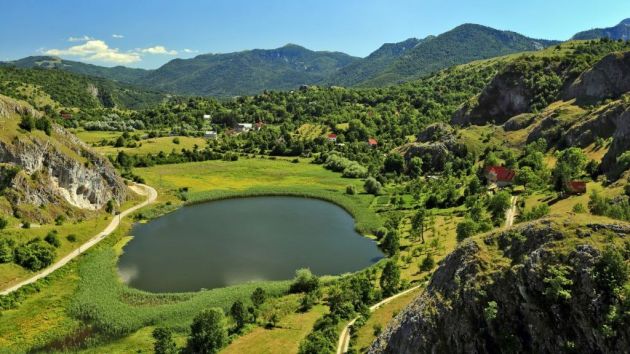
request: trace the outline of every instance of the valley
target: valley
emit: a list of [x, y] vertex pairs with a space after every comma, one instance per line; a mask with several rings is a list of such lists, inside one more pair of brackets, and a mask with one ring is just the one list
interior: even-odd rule
[[479, 25], [465, 24], [437, 36], [386, 44], [365, 58], [289, 45], [273, 50], [254, 50], [173, 60], [157, 70], [107, 68], [50, 57], [30, 57], [0, 66], [0, 353], [130, 353], [349, 353], [622, 352], [629, 347], [630, 299], [630, 45], [621, 27], [581, 32], [567, 42], [536, 39]]

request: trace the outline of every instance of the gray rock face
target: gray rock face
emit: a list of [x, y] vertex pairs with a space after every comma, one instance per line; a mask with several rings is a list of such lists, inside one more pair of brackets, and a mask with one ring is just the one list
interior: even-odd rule
[[[613, 338], [607, 338], [601, 331], [610, 302], [596, 286], [593, 276], [594, 266], [600, 257], [600, 251], [589, 244], [579, 244], [561, 256], [550, 245], [567, 239], [557, 224], [546, 222], [539, 222], [486, 236], [484, 240], [467, 240], [443, 260], [431, 279], [426, 291], [401, 312], [369, 348], [368, 353], [395, 353], [400, 354], [427, 353], [561, 353], [570, 349], [580, 353], [624, 353], [630, 346], [630, 328], [618, 328]], [[544, 292], [550, 287], [544, 279], [549, 277], [549, 268], [562, 265], [571, 269], [566, 276], [573, 282], [570, 286], [571, 298], [566, 300], [552, 298]], [[496, 303], [496, 312], [491, 312], [491, 303]]]
[[591, 102], [607, 98], [615, 98], [625, 92], [630, 91], [630, 51], [623, 53], [616, 53], [608, 55], [598, 62], [589, 70], [581, 74], [571, 86], [566, 91], [563, 98], [568, 99], [576, 98], [581, 101]]
[[465, 146], [456, 140], [453, 128], [445, 124], [437, 123], [428, 126], [417, 137], [417, 142], [404, 145], [397, 150], [408, 160], [414, 157], [420, 157], [423, 161], [423, 165], [429, 170], [435, 172], [439, 172], [444, 170], [445, 163], [454, 157], [462, 157], [466, 155], [467, 151]]

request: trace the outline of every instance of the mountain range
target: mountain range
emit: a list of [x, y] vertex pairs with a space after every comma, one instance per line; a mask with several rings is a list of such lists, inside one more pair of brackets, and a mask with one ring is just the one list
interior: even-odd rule
[[[121, 66], [105, 67], [47, 56], [33, 56], [1, 64], [27, 68], [37, 67], [62, 70], [85, 75], [99, 77], [134, 85], [177, 94], [225, 97], [255, 94], [267, 90], [288, 90], [304, 85], [329, 85], [371, 87], [379, 87], [417, 79], [450, 66], [519, 52], [539, 50], [556, 44], [560, 41], [534, 39], [509, 31], [504, 31], [474, 24], [464, 24], [442, 34], [421, 39], [410, 38], [401, 42], [384, 44], [365, 58], [354, 57], [341, 52], [315, 51], [293, 44], [274, 49], [258, 49], [222, 54], [204, 54], [188, 59], [175, 59], [154, 70], [134, 69]], [[615, 39], [627, 39], [630, 28], [630, 19], [626, 19], [615, 27], [585, 31], [575, 35], [572, 39], [590, 39], [604, 37]]]

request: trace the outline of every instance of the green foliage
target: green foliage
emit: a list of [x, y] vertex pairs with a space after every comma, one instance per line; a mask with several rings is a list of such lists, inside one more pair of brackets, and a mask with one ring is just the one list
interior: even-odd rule
[[510, 194], [506, 191], [500, 191], [490, 198], [488, 202], [488, 209], [494, 222], [498, 223], [504, 220], [506, 212], [510, 206], [510, 202], [511, 198]]
[[400, 282], [400, 270], [395, 260], [388, 260], [383, 269], [380, 280], [380, 285], [382, 289], [384, 296], [390, 296], [396, 293], [398, 290]]
[[296, 275], [290, 287], [290, 293], [298, 293], [302, 292], [307, 293], [318, 290], [320, 285], [319, 278], [311, 273], [310, 269], [306, 268], [296, 270]]
[[464, 219], [464, 220], [457, 224], [456, 233], [457, 241], [460, 242], [476, 234], [479, 229], [479, 225], [473, 220], [469, 218]]
[[357, 193], [356, 188], [354, 185], [350, 185], [346, 186], [346, 194], [351, 195], [355, 195]]
[[621, 220], [630, 221], [630, 198], [627, 196], [620, 196], [614, 199], [609, 198], [602, 195], [594, 189], [590, 196], [588, 206], [591, 213], [597, 215], [602, 215]]
[[22, 114], [21, 120], [19, 124], [19, 127], [25, 130], [30, 132], [31, 131], [35, 128], [35, 120], [31, 115], [27, 114], [23, 115]]
[[70, 234], [66, 236], [66, 238], [69, 242], [73, 242], [73, 243], [77, 241], [77, 236], [74, 234]]
[[0, 238], [0, 264], [4, 263], [8, 263], [12, 261], [13, 261], [14, 256], [13, 255], [13, 248], [14, 244], [15, 243], [10, 240], [4, 238]]
[[381, 194], [382, 187], [381, 183], [376, 180], [376, 179], [372, 177], [368, 177], [365, 181], [364, 185], [364, 189], [367, 193], [375, 195], [377, 195]]
[[46, 267], [52, 263], [55, 257], [55, 252], [54, 247], [43, 241], [36, 239], [28, 243], [18, 246], [15, 250], [14, 260], [16, 264], [33, 271], [37, 271]]
[[238, 331], [243, 328], [245, 324], [247, 319], [247, 315], [244, 303], [240, 300], [236, 300], [238, 301], [234, 302], [230, 309], [230, 314], [236, 324], [236, 330]]
[[423, 272], [432, 270], [435, 265], [435, 261], [432, 254], [427, 254], [424, 258], [420, 264], [419, 270]]
[[385, 172], [394, 172], [399, 174], [403, 173], [404, 169], [404, 161], [403, 156], [397, 153], [391, 153], [387, 155], [387, 156], [384, 162], [384, 166], [383, 168]]
[[554, 188], [559, 191], [565, 191], [567, 187], [567, 183], [570, 181], [580, 177], [585, 173], [585, 169], [587, 162], [587, 158], [581, 148], [573, 147], [562, 151], [557, 154], [557, 162], [553, 172]]
[[486, 320], [486, 322], [492, 322], [497, 317], [498, 311], [497, 305], [496, 301], [489, 301], [487, 305], [484, 309], [484, 317]]
[[603, 251], [601, 256], [595, 265], [595, 279], [599, 288], [606, 292], [608, 295], [612, 295], [615, 290], [621, 288], [629, 278], [630, 274], [630, 270], [624, 259], [624, 258], [620, 251], [615, 246], [607, 246]]
[[8, 220], [6, 218], [2, 217], [0, 217], [0, 230], [2, 230], [6, 228], [8, 224]]
[[326, 158], [324, 165], [324, 167], [333, 171], [338, 172], [342, 172], [343, 177], [352, 178], [364, 178], [367, 174], [367, 169], [356, 162], [348, 159], [342, 156], [337, 153], [330, 153]]
[[553, 301], [566, 301], [570, 300], [572, 296], [570, 287], [573, 285], [573, 281], [569, 278], [572, 270], [571, 267], [564, 265], [552, 265], [547, 267], [546, 275], [543, 281], [547, 286], [544, 291], [543, 294]]
[[191, 326], [187, 344], [187, 348], [194, 353], [212, 354], [217, 352], [226, 344], [228, 340], [223, 311], [217, 308], [213, 308], [208, 310], [205, 310], [195, 317]]
[[381, 242], [381, 247], [385, 252], [388, 256], [392, 256], [396, 254], [399, 250], [400, 246], [400, 237], [397, 231], [393, 230], [389, 230]]
[[56, 231], [51, 231], [45, 236], [44, 241], [56, 248], [60, 247], [61, 246], [61, 242], [58, 236]]
[[250, 298], [254, 306], [257, 308], [259, 307], [266, 301], [267, 295], [264, 289], [257, 287], [252, 294]]
[[177, 354], [178, 352], [177, 346], [172, 337], [172, 330], [168, 328], [162, 327], [158, 327], [153, 330], [152, 335], [154, 339], [154, 350], [155, 354]]
[[525, 221], [529, 221], [539, 219], [549, 214], [550, 208], [545, 202], [534, 207], [530, 210], [522, 214], [520, 218]]

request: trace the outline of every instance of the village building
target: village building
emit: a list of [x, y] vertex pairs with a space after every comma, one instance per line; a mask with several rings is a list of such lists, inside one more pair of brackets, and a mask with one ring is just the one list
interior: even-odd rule
[[204, 138], [209, 139], [217, 139], [218, 135], [216, 131], [205, 131], [204, 136]]
[[499, 187], [503, 187], [508, 186], [513, 184], [515, 173], [514, 171], [510, 169], [503, 166], [488, 166], [485, 170], [485, 177], [489, 184], [494, 184]]
[[582, 181], [568, 181], [566, 185], [566, 189], [568, 193], [573, 194], [582, 194], [586, 193], [587, 189], [586, 182]]
[[60, 115], [64, 120], [72, 119], [72, 114], [66, 111], [62, 111], [61, 110]]
[[203, 116], [203, 120], [204, 119], [206, 120], [211, 119], [211, 115], [209, 114], [204, 114]]
[[337, 140], [337, 134], [332, 133], [327, 135], [327, 140], [330, 142], [336, 142]]
[[236, 129], [237, 132], [248, 132], [252, 130], [253, 126], [253, 124], [251, 123], [238, 123]]
[[368, 145], [372, 147], [374, 147], [378, 146], [378, 142], [377, 140], [373, 138], [369, 138], [368, 141]]
[[261, 121], [257, 121], [259, 122], [256, 122], [254, 127], [255, 131], [259, 131], [264, 127], [265, 123]]

